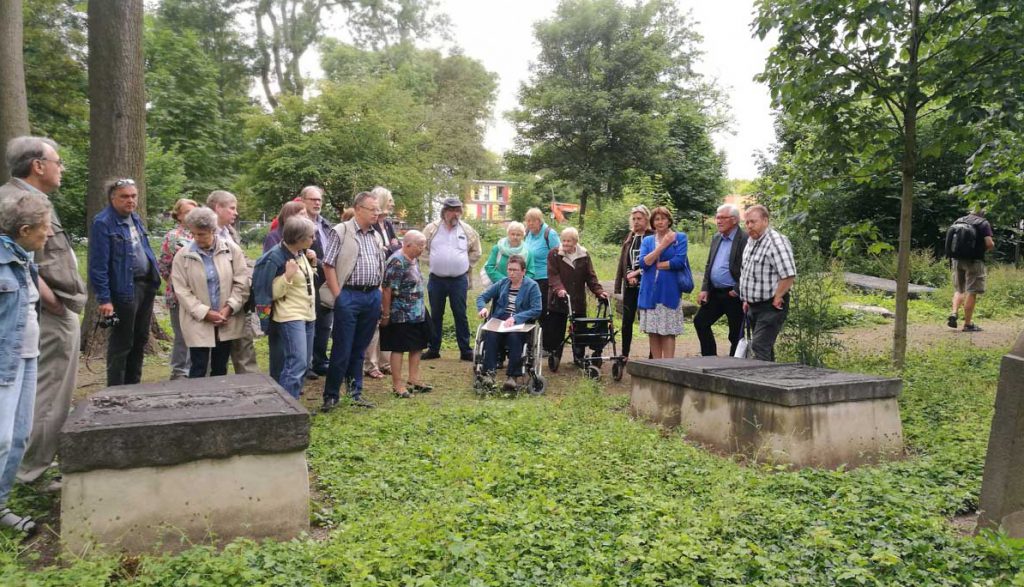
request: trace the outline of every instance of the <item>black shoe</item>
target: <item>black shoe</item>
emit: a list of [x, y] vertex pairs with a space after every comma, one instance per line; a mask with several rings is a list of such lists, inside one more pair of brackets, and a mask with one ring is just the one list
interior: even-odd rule
[[317, 380], [321, 377], [319, 375], [313, 371], [308, 371], [306, 375], [306, 379], [311, 380]]
[[352, 404], [356, 406], [371, 409], [376, 407], [374, 404], [366, 400], [361, 397], [357, 397], [352, 399]]
[[426, 350], [421, 355], [421, 360], [428, 360], [439, 359], [441, 356], [439, 351], [433, 350]]
[[460, 360], [463, 361], [472, 362], [474, 359], [474, 355], [472, 351], [468, 351], [470, 352], [465, 352], [460, 354]]
[[329, 412], [335, 408], [338, 404], [339, 399], [330, 397], [328, 398], [324, 398], [322, 406], [320, 411], [323, 413]]
[[950, 328], [956, 329], [957, 327], [957, 317], [954, 313], [954, 315], [950, 315], [947, 320], [947, 326]]
[[414, 393], [428, 393], [432, 391], [433, 387], [429, 385], [425, 384], [418, 384], [407, 382], [407, 389]]
[[983, 330], [980, 327], [973, 323], [969, 324], [965, 324], [963, 328], [963, 332], [979, 332]]

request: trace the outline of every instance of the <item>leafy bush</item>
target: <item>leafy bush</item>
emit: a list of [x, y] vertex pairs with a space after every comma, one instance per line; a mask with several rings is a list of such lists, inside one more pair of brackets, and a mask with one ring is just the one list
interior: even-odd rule
[[[1015, 267], [1011, 265], [991, 265], [987, 265], [986, 292], [980, 296], [975, 311], [975, 316], [982, 318], [993, 318], [1009, 316], [1024, 316], [1024, 269]], [[948, 313], [953, 291], [952, 284], [947, 282], [928, 298], [931, 304], [937, 308], [941, 309], [943, 313]]]
[[842, 347], [837, 336], [837, 329], [844, 324], [846, 315], [839, 305], [839, 298], [845, 286], [839, 265], [831, 263], [821, 252], [814, 238], [795, 236], [792, 240], [798, 275], [791, 290], [791, 303], [784, 329], [781, 335], [779, 348], [781, 356], [812, 366], [821, 366]]

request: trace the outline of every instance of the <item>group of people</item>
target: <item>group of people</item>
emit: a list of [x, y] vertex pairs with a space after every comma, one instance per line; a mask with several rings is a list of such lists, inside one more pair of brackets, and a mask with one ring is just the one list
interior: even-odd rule
[[[58, 433], [67, 416], [76, 382], [82, 312], [90, 287], [96, 299], [100, 327], [109, 328], [106, 377], [108, 386], [140, 383], [156, 295], [162, 282], [175, 340], [170, 358], [171, 379], [225, 375], [230, 360], [236, 373], [258, 372], [253, 338], [266, 333], [270, 349], [269, 374], [291, 395], [299, 398], [306, 380], [323, 378], [323, 412], [337, 407], [344, 386], [349, 403], [373, 408], [362, 396], [364, 375], [391, 371], [393, 393], [402, 398], [432, 390], [420, 377], [420, 361], [440, 358], [445, 311], [451, 306], [460, 360], [474, 360], [466, 309], [473, 269], [483, 252], [479, 234], [463, 219], [460, 199], [444, 199], [440, 219], [399, 239], [387, 218], [395, 203], [386, 187], [359, 193], [340, 223], [332, 226], [321, 214], [325, 191], [309, 185], [281, 209], [259, 259], [246, 259], [235, 225], [239, 204], [232, 193], [216, 189], [203, 203], [179, 199], [171, 210], [177, 225], [164, 236], [158, 255], [150, 246], [147, 228], [138, 212], [139, 190], [133, 178], [115, 178], [105, 185], [109, 205], [95, 216], [89, 230], [87, 282], [80, 277], [73, 247], [47, 195], [60, 186], [63, 164], [53, 140], [22, 136], [8, 143], [5, 159], [12, 179], [0, 191], [0, 524], [31, 532], [34, 522], [5, 508], [14, 479], [33, 484], [55, 460]], [[545, 223], [540, 209], [530, 209], [491, 250], [481, 276], [491, 283], [476, 299], [477, 312], [510, 325], [540, 322], [545, 353], [560, 352], [569, 318], [587, 314], [586, 292], [608, 299], [575, 227], [557, 232]], [[753, 329], [753, 356], [770, 360], [796, 272], [788, 240], [769, 227], [768, 211], [757, 205], [747, 210], [747, 234], [738, 228], [738, 209], [724, 205], [715, 217], [719, 225], [698, 299], [703, 304], [695, 319], [703, 354], [716, 353], [710, 325], [725, 313], [730, 319], [730, 340], [734, 350], [744, 317]], [[684, 324], [680, 300], [689, 271], [686, 234], [675, 231], [669, 209], [638, 206], [631, 211], [631, 231], [623, 244], [614, 289], [623, 296], [623, 351], [628, 357], [634, 320], [650, 336], [652, 357], [671, 357]], [[517, 385], [522, 377], [522, 341], [516, 333], [489, 333], [483, 365], [491, 377], [507, 348], [506, 386]]]

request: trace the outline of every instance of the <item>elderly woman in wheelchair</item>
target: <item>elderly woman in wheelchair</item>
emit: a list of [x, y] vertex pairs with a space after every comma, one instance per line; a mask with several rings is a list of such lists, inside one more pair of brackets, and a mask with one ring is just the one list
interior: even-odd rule
[[[524, 368], [523, 349], [536, 348], [537, 326], [530, 324], [540, 316], [542, 307], [540, 289], [535, 281], [525, 276], [525, 259], [518, 255], [512, 255], [507, 262], [507, 277], [493, 284], [477, 297], [477, 308], [482, 319], [496, 319], [501, 322], [496, 331], [482, 325], [480, 331], [484, 348], [482, 365], [479, 366], [477, 383], [487, 387], [493, 387], [495, 382], [495, 371], [503, 354], [507, 351], [507, 378], [503, 386], [505, 392], [514, 392], [524, 383], [523, 378], [528, 375], [535, 380], [540, 376], [533, 371], [533, 357], [528, 357], [528, 372]], [[491, 301], [490, 311], [485, 305]]]

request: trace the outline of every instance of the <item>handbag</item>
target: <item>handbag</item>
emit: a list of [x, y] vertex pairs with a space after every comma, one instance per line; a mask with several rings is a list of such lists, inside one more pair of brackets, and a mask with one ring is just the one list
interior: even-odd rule
[[688, 259], [684, 259], [684, 266], [682, 270], [676, 272], [679, 288], [682, 293], [691, 293], [694, 288], [694, 284], [691, 270], [689, 264]]
[[738, 343], [733, 357], [742, 359], [749, 358], [752, 353], [751, 345], [752, 335], [751, 327], [746, 314], [744, 314], [743, 321], [744, 336]]

